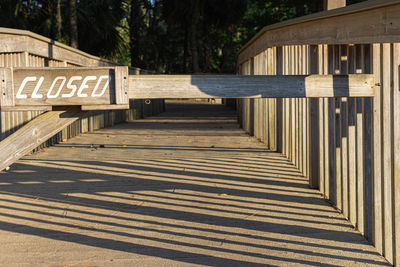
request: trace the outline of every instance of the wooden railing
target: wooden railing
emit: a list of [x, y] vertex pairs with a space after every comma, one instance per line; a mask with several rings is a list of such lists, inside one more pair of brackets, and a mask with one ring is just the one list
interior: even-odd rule
[[247, 99], [237, 100], [237, 107], [242, 127], [264, 142], [270, 149], [282, 152], [309, 179], [311, 187], [319, 189], [323, 196], [336, 206], [349, 220], [377, 249], [388, 261], [396, 266], [400, 266], [400, 83], [399, 79], [400, 57], [400, 2], [392, 0], [373, 0], [339, 9], [323, 12], [266, 27], [241, 50], [237, 59], [239, 74], [254, 75], [267, 74], [276, 75], [311, 74], [374, 74], [376, 84], [374, 97], [356, 98], [347, 97], [306, 99], [302, 98], [267, 99]]
[[[114, 66], [118, 65], [117, 63], [87, 54], [81, 51], [28, 31], [4, 28], [0, 28], [0, 67], [75, 67]], [[145, 105], [143, 100], [132, 100], [130, 104], [131, 110], [91, 111], [81, 119], [72, 124], [40, 146], [38, 149], [45, 147], [77, 135], [83, 132], [91, 131], [113, 125], [117, 123], [129, 120], [133, 120], [161, 112], [164, 108], [164, 104], [162, 100], [153, 100], [150, 105]], [[43, 113], [43, 111], [3, 111], [0, 111], [0, 140], [4, 139], [25, 124], [34, 118]], [[148, 74], [145, 71], [131, 67], [130, 74]]]

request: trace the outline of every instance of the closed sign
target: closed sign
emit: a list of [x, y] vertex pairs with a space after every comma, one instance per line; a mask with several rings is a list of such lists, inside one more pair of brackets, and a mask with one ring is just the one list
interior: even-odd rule
[[52, 68], [50, 69], [14, 69], [13, 74], [13, 83], [15, 98], [15, 106], [45, 105], [86, 105], [115, 104], [115, 70], [107, 68], [91, 69], [65, 69], [67, 68], [57, 69]]

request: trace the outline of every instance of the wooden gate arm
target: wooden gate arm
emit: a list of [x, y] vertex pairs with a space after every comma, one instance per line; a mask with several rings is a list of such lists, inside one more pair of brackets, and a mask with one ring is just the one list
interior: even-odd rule
[[291, 75], [279, 76], [275, 75], [267, 76], [217, 75], [128, 75], [128, 67], [105, 67], [101, 68], [6, 68], [0, 69], [0, 109], [4, 111], [21, 110], [50, 110], [55, 106], [80, 106], [82, 110], [129, 109], [129, 99], [158, 99], [181, 98], [266, 98], [321, 97], [373, 97], [374, 81], [374, 76], [365, 74], [349, 75]]
[[31, 121], [11, 135], [2, 141], [0, 143], [0, 171], [4, 169], [31, 151], [63, 129], [81, 117], [86, 113], [76, 108], [71, 108], [65, 111], [52, 111], [44, 113]]
[[129, 76], [129, 97], [135, 99], [157, 99], [180, 98], [301, 98], [305, 97], [309, 98], [328, 97], [372, 97], [374, 93], [373, 89], [375, 84], [373, 75], [358, 74], [356, 75], [288, 75], [280, 76], [274, 75], [264, 76], [258, 75], [254, 76], [232, 75], [151, 75]]

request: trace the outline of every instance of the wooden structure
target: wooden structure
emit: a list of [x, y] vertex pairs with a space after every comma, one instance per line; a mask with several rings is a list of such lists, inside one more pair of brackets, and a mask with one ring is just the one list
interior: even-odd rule
[[[28, 31], [4, 28], [0, 28], [0, 67], [7, 68], [44, 68], [65, 67], [69, 68], [78, 67], [96, 67], [116, 66], [116, 63], [87, 54], [81, 51]], [[39, 146], [38, 149], [45, 147], [69, 138], [84, 132], [91, 131], [125, 121], [137, 119], [163, 111], [164, 105], [162, 100], [153, 100], [149, 105], [145, 105], [144, 102], [139, 100], [135, 101], [129, 101], [130, 106], [130, 110], [114, 110], [110, 107], [106, 110], [95, 110], [90, 112], [67, 127]], [[4, 104], [5, 100], [3, 99], [3, 107], [0, 108], [0, 140], [4, 139], [28, 122], [35, 118], [47, 110], [52, 108], [48, 106], [35, 106], [35, 108], [8, 108]], [[132, 74], [146, 74], [147, 72], [139, 69], [131, 68], [128, 70]]]
[[388, 261], [396, 266], [400, 266], [400, 86], [399, 78], [400, 60], [400, 2], [392, 0], [373, 0], [342, 8], [323, 12], [295, 19], [266, 27], [241, 50], [238, 56], [238, 73], [246, 75], [255, 75], [364, 74], [371, 74], [375, 76], [375, 96], [371, 98], [345, 97], [310, 99], [288, 98], [249, 100], [238, 100], [237, 105], [242, 126], [250, 133], [264, 141], [270, 149], [282, 152], [310, 179], [310, 186], [316, 188], [349, 219], [352, 224], [369, 240]]
[[55, 110], [64, 110], [68, 107], [75, 107], [83, 111], [88, 110], [129, 109], [129, 99], [208, 98], [220, 97], [245, 98], [302, 97], [325, 97], [344, 96], [367, 97], [373, 96], [374, 80], [373, 75], [350, 75], [334, 76], [330, 75], [262, 76], [255, 77], [243, 76], [166, 76], [152, 75], [143, 77], [130, 75], [127, 67], [97, 68], [6, 68], [0, 69], [0, 78], [2, 82], [0, 88], [0, 109], [9, 111], [30, 110], [51, 111], [36, 118], [0, 143], [0, 161], [0, 170], [5, 168], [44, 141], [53, 134], [61, 130], [78, 119], [77, 112], [67, 111], [63, 113]]
[[[280, 151], [310, 180], [310, 186], [316, 188], [346, 216], [376, 247], [390, 263], [400, 267], [400, 111], [400, 28], [400, 2], [392, 0], [374, 0], [347, 7], [323, 12], [266, 27], [241, 50], [238, 56], [238, 76], [131, 76], [126, 68], [117, 67], [80, 69], [2, 69], [0, 73], [2, 96], [0, 106], [7, 110], [29, 109], [54, 110], [48, 113], [57, 123], [46, 123], [39, 117], [0, 144], [0, 151], [14, 150], [11, 156], [1, 152], [0, 170], [32, 148], [26, 145], [36, 141], [35, 145], [42, 141], [46, 134], [55, 132], [69, 122], [74, 121], [79, 111], [65, 106], [74, 106], [82, 110], [115, 108], [125, 110], [132, 99], [185, 98], [208, 98], [212, 97], [239, 98], [236, 103], [242, 126], [251, 134], [261, 139], [271, 150]], [[10, 37], [3, 47], [18, 46]], [[17, 139], [20, 146], [13, 147]], [[35, 49], [26, 46], [19, 49]]]
[[244, 76], [181, 75], [176, 76], [150, 75], [139, 76], [129, 75], [127, 67], [115, 67], [111, 68], [44, 68], [40, 69], [20, 68], [1, 69], [0, 78], [3, 82], [1, 88], [0, 108], [6, 110], [50, 110], [55, 106], [81, 106], [83, 110], [90, 109], [129, 109], [129, 99], [143, 99], [206, 98], [253, 98], [296, 97], [308, 97], [313, 98], [342, 96], [369, 97], [374, 95], [375, 79], [373, 75], [303, 75], [281, 76]]

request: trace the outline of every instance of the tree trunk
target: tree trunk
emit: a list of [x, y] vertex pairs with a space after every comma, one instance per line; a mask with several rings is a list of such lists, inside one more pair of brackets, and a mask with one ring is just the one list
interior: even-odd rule
[[131, 66], [134, 67], [141, 67], [140, 56], [140, 40], [141, 22], [142, 18], [141, 9], [141, 0], [132, 0], [131, 3], [130, 21], [129, 26], [130, 30], [130, 40], [131, 62]]
[[198, 25], [200, 18], [200, 0], [195, 0], [193, 1], [192, 12], [192, 17], [190, 27], [190, 38], [191, 52], [192, 60], [193, 72], [195, 73], [199, 73], [200, 71], [199, 63], [198, 46], [197, 33]]
[[189, 66], [188, 61], [188, 49], [189, 45], [188, 30], [187, 24], [182, 26], [184, 27], [184, 43], [183, 60], [183, 73], [188, 73]]
[[61, 31], [62, 27], [62, 23], [61, 10], [61, 0], [57, 0], [57, 12], [56, 16], [57, 28], [57, 32], [56, 37], [57, 41], [60, 41], [62, 37]]
[[70, 28], [71, 26], [70, 33], [70, 45], [75, 48], [78, 48], [78, 30], [77, 11], [77, 0], [69, 0], [70, 10]]
[[209, 26], [203, 19], [203, 56], [204, 60], [203, 64], [204, 64], [203, 68], [203, 72], [207, 73], [211, 72], [211, 48], [209, 34]]

